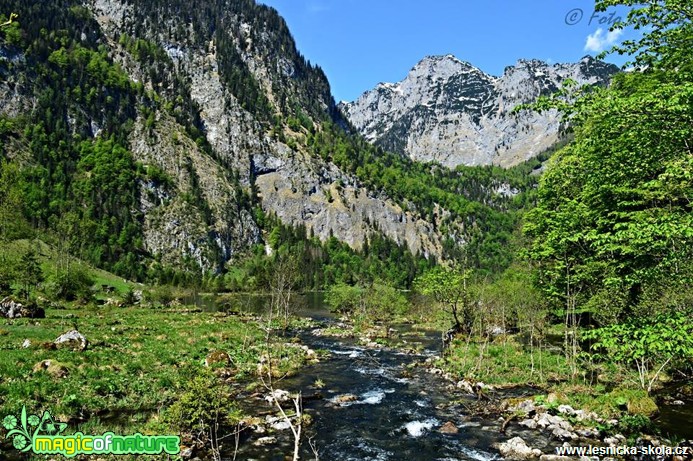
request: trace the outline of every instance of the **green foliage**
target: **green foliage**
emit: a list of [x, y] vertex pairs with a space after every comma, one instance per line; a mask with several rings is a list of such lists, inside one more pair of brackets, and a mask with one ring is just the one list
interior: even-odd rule
[[65, 270], [60, 270], [50, 277], [48, 283], [47, 290], [54, 298], [69, 301], [78, 300], [82, 302], [86, 302], [91, 300], [93, 296], [91, 289], [94, 283], [92, 276], [83, 268], [79, 266], [75, 266]]
[[189, 371], [193, 373], [178, 391], [178, 397], [176, 401], [167, 411], [166, 418], [173, 428], [182, 432], [191, 431], [195, 433], [213, 433], [215, 437], [219, 426], [231, 426], [237, 424], [243, 415], [236, 407], [227, 387], [210, 369], [203, 369], [195, 368]]
[[623, 29], [629, 27], [644, 31], [638, 39], [627, 40], [602, 54], [613, 53], [624, 54], [635, 57], [635, 64], [642, 68], [674, 69], [689, 74], [693, 71], [690, 49], [693, 45], [693, 7], [688, 0], [596, 0], [595, 11], [602, 12], [611, 7], [626, 6], [630, 8], [625, 20], [613, 24], [610, 30]]
[[609, 297], [603, 291], [615, 290], [626, 294], [623, 311], [616, 313], [616, 317], [636, 309], [645, 286], [680, 276], [682, 269], [691, 258], [690, 248], [693, 241], [693, 221], [688, 198], [693, 192], [689, 177], [693, 167], [691, 146], [693, 141], [693, 86], [674, 75], [653, 72], [646, 74], [634, 73], [620, 76], [610, 89], [581, 109], [574, 142], [558, 154], [540, 183], [538, 206], [526, 215], [525, 231], [533, 240], [528, 255], [539, 263], [539, 283], [547, 295], [558, 301], [565, 298], [569, 286], [586, 304], [595, 296]]
[[471, 293], [468, 284], [471, 273], [469, 270], [462, 270], [458, 268], [449, 269], [438, 265], [417, 278], [414, 284], [416, 290], [423, 295], [432, 297], [437, 302], [445, 306], [451, 313], [455, 322], [455, 326], [458, 331], [471, 332], [473, 321], [473, 309]]
[[353, 286], [342, 283], [338, 283], [329, 287], [329, 288], [325, 295], [325, 302], [333, 311], [341, 313], [352, 313], [362, 308], [364, 293], [364, 289], [358, 286]]
[[[17, 239], [29, 236], [30, 232], [28, 224], [23, 215], [24, 199], [22, 193], [20, 180], [21, 176], [20, 170], [16, 164], [6, 162], [0, 159], [0, 242]], [[2, 146], [0, 143], [0, 155], [2, 152]], [[0, 140], [3, 138], [0, 133]]]
[[486, 383], [501, 384], [545, 383], [550, 381], [563, 379], [570, 372], [564, 356], [549, 348], [541, 348], [531, 354], [517, 341], [508, 341], [488, 343], [457, 340], [452, 342], [442, 364], [446, 370], [461, 378], [466, 378], [470, 380], [479, 380]]
[[31, 248], [23, 254], [16, 269], [16, 281], [19, 286], [19, 294], [28, 300], [30, 295], [44, 280], [44, 275], [38, 260], [36, 252], [33, 248]]
[[667, 365], [688, 364], [693, 360], [693, 325], [690, 321], [691, 312], [673, 312], [651, 317], [632, 320], [626, 323], [611, 325], [584, 333], [585, 339], [594, 341], [591, 348], [601, 354], [596, 357], [624, 363], [637, 368], [641, 387], [650, 392], [659, 375]]
[[365, 315], [377, 321], [390, 321], [396, 318], [404, 316], [409, 311], [409, 305], [408, 301], [401, 291], [389, 285], [376, 282], [366, 289], [363, 304], [365, 308]]
[[645, 433], [652, 433], [654, 429], [654, 424], [647, 416], [640, 414], [635, 415], [624, 415], [619, 421], [618, 428], [622, 433], [639, 435]]

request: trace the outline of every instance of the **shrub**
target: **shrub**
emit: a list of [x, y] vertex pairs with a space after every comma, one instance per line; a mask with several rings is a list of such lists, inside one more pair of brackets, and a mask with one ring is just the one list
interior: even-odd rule
[[48, 291], [54, 298], [70, 301], [77, 300], [84, 302], [90, 301], [93, 297], [91, 289], [94, 283], [94, 279], [83, 269], [78, 267], [65, 271], [60, 271], [49, 280]]

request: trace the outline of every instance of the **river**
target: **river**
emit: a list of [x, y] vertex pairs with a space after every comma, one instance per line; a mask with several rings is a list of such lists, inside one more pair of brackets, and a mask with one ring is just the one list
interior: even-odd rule
[[[531, 446], [550, 454], [561, 443], [535, 431], [521, 428], [515, 424], [509, 425], [506, 434], [500, 434], [501, 419], [475, 416], [478, 412], [469, 410], [475, 403], [475, 398], [455, 389], [441, 377], [428, 372], [426, 368], [412, 365], [440, 353], [440, 332], [414, 330], [410, 325], [397, 325], [397, 333], [409, 342], [416, 353], [406, 353], [387, 348], [365, 348], [352, 338], [336, 338], [315, 335], [313, 328], [294, 333], [311, 349], [329, 351], [329, 356], [301, 370], [298, 375], [276, 383], [275, 387], [309, 395], [321, 394], [322, 398], [307, 400], [303, 408], [313, 418], [304, 435], [302, 459], [315, 459], [307, 440], [311, 438], [322, 460], [338, 461], [365, 460], [464, 460], [487, 461], [501, 458], [494, 444], [516, 436], [522, 437]], [[278, 439], [276, 443], [265, 446], [255, 446], [254, 441], [269, 434], [247, 434], [236, 459], [282, 461], [293, 451], [293, 441], [289, 429], [271, 434]], [[688, 438], [693, 406], [665, 407], [657, 421], [661, 429], [680, 438]], [[312, 294], [303, 300], [299, 315], [313, 319], [321, 327], [335, 325], [336, 320], [323, 304], [320, 294]], [[504, 397], [525, 395], [522, 389], [514, 389], [494, 397]], [[263, 304], [256, 299], [244, 302], [245, 307], [255, 308]], [[356, 400], [339, 403], [340, 396], [349, 394]], [[441, 433], [440, 428], [457, 428], [457, 433]], [[319, 380], [324, 385], [319, 390], [313, 385]], [[528, 396], [533, 393], [531, 389], [526, 389]], [[681, 425], [684, 418], [688, 424]]]

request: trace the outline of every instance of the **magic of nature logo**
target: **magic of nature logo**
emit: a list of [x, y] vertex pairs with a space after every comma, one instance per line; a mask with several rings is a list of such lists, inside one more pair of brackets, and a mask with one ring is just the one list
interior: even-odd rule
[[7, 431], [6, 438], [12, 440], [12, 446], [21, 452], [31, 452], [38, 454], [62, 455], [66, 457], [73, 457], [77, 455], [125, 454], [144, 455], [154, 455], [164, 453], [174, 455], [180, 453], [180, 438], [176, 436], [146, 436], [139, 433], [133, 435], [123, 436], [109, 432], [99, 435], [86, 435], [80, 432], [67, 435], [62, 435], [68, 424], [56, 421], [47, 409], [41, 417], [34, 414], [28, 415], [24, 406], [20, 415], [7, 415], [2, 420], [2, 425]]

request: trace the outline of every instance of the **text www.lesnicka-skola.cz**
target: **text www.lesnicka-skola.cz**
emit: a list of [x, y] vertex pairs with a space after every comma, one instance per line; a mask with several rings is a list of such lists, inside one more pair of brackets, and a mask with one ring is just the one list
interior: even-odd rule
[[619, 446], [590, 446], [568, 447], [556, 447], [556, 454], [560, 456], [583, 456], [597, 458], [607, 456], [645, 455], [668, 456], [685, 456], [689, 454], [693, 454], [693, 450], [689, 447], [651, 446], [640, 446], [636, 447], [623, 445]]

